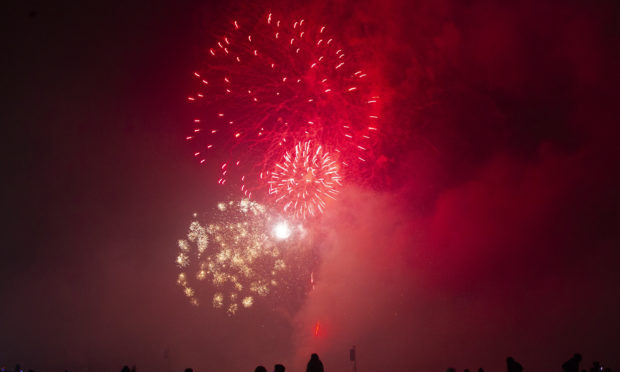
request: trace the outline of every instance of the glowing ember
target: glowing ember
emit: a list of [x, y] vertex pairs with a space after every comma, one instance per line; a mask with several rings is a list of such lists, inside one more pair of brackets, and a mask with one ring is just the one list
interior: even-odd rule
[[280, 222], [275, 226], [273, 230], [273, 234], [277, 239], [282, 240], [286, 239], [291, 235], [292, 231], [286, 222]]

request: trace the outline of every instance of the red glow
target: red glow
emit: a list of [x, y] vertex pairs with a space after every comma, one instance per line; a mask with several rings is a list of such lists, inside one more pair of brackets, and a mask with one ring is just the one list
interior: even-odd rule
[[[376, 94], [370, 80], [361, 85], [359, 78], [362, 73], [353, 54], [345, 53], [346, 46], [330, 37], [325, 26], [314, 26], [302, 20], [282, 20], [270, 12], [251, 29], [236, 20], [231, 22], [231, 29], [216, 41], [214, 48], [209, 49], [208, 68], [193, 73], [199, 84], [188, 100], [193, 101], [200, 97], [198, 124], [203, 122], [216, 127], [196, 133], [196, 150], [214, 147], [208, 155], [215, 158], [213, 163], [226, 163], [238, 157], [245, 164], [220, 177], [219, 184], [231, 179], [233, 185], [245, 191], [261, 190], [263, 196], [275, 189], [274, 179], [271, 170], [277, 168], [273, 165], [282, 159], [287, 149], [284, 143], [304, 143], [323, 144], [323, 149], [339, 149], [338, 158], [329, 158], [339, 164], [349, 164], [343, 177], [355, 176], [367, 158], [372, 157], [377, 139], [368, 123], [378, 118], [379, 105], [370, 105], [376, 102]], [[295, 210], [295, 215], [315, 215], [325, 206], [318, 202], [312, 207], [299, 207], [299, 203], [308, 202], [309, 195], [302, 192], [286, 210]], [[213, 120], [226, 116], [227, 121]]]

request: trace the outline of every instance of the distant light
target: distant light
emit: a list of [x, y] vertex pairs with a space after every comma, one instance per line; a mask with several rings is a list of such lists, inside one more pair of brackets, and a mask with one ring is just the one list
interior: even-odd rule
[[273, 231], [273, 235], [278, 239], [282, 240], [286, 239], [290, 236], [292, 232], [290, 228], [286, 222], [280, 222], [274, 227]]

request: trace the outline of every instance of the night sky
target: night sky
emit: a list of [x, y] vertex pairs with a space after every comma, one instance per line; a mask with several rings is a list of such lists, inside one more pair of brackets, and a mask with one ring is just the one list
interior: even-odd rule
[[[257, 365], [285, 364], [290, 371], [302, 371], [311, 352], [318, 352], [328, 372], [351, 369], [347, 349], [358, 347], [358, 372], [462, 369], [504, 371], [506, 356], [513, 356], [529, 371], [557, 370], [575, 351], [583, 354], [586, 369], [595, 360], [620, 370], [620, 214], [620, 184], [618, 138], [620, 7], [616, 1], [489, 1], [485, 0], [285, 2], [154, 1], [144, 3], [5, 1], [0, 7], [2, 48], [0, 117], [3, 129], [3, 237], [0, 252], [0, 365], [20, 364], [38, 371], [117, 371], [125, 364], [136, 364], [139, 371], [177, 371], [190, 366], [197, 371], [251, 371]], [[266, 301], [231, 317], [208, 306], [192, 307], [176, 283], [176, 241], [185, 234], [193, 212], [206, 211], [226, 195], [194, 160], [184, 138], [192, 116], [186, 98], [193, 82], [192, 71], [204, 63], [205, 54], [225, 24], [237, 14], [261, 14], [270, 9], [298, 14], [328, 25], [376, 73], [384, 103], [381, 154], [366, 181], [348, 185], [316, 225], [323, 233], [318, 244], [317, 289], [303, 297], [291, 313], [274, 304], [291, 300]], [[322, 326], [318, 338], [312, 331], [317, 320]]]

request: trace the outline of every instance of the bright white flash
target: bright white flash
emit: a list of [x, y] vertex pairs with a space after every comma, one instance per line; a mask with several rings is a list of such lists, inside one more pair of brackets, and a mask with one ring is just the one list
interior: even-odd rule
[[291, 229], [286, 222], [281, 222], [277, 224], [276, 224], [274, 228], [273, 229], [273, 235], [278, 239], [283, 240], [288, 238], [291, 234]]

